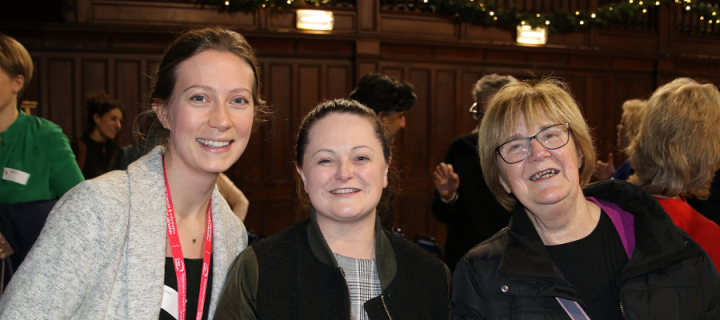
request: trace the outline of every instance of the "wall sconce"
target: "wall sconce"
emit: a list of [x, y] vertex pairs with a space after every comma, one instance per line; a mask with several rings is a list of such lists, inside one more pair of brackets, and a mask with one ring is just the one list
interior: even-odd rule
[[297, 29], [314, 30], [333, 30], [334, 19], [332, 11], [314, 10], [296, 10], [297, 17], [296, 24]]
[[516, 27], [517, 33], [516, 41], [519, 43], [528, 44], [546, 45], [547, 36], [546, 29], [538, 27], [534, 29], [528, 25], [520, 25]]

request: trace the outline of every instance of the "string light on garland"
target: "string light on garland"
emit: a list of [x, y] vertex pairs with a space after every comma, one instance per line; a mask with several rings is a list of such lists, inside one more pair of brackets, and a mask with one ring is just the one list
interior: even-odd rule
[[[718, 10], [715, 4], [707, 4], [699, 1], [687, 0], [619, 0], [588, 10], [565, 11], [559, 8], [555, 11], [539, 12], [524, 12], [513, 6], [498, 5], [498, 1], [488, 0], [487, 4], [473, 0], [414, 0], [420, 10], [446, 16], [458, 23], [470, 23], [497, 27], [505, 29], [514, 29], [519, 26], [528, 26], [534, 29], [540, 27], [547, 29], [547, 34], [573, 32], [585, 30], [592, 28], [631, 21], [647, 14], [656, 6], [665, 5], [677, 5], [684, 15], [689, 13], [703, 21], [714, 24], [720, 24], [720, 20], [716, 20]], [[300, 7], [332, 5], [338, 1], [346, 0], [193, 0], [193, 2], [216, 6], [219, 11], [230, 12], [244, 11], [249, 12], [262, 8], [269, 8], [273, 10], [288, 10]]]

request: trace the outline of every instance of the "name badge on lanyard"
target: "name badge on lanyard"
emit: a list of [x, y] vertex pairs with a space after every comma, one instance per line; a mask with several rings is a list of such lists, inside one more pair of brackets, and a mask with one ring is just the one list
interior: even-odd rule
[[[173, 258], [178, 287], [177, 294], [177, 320], [186, 320], [187, 304], [187, 280], [183, 254], [177, 229], [170, 191], [165, 168], [164, 155], [163, 158], [163, 168], [166, 188], [167, 224], [167, 231]], [[202, 271], [196, 319], [202, 319], [203, 311], [207, 289], [210, 264], [210, 258], [212, 247], [212, 238], [213, 230], [211, 209], [211, 205], [209, 202], [207, 215]]]

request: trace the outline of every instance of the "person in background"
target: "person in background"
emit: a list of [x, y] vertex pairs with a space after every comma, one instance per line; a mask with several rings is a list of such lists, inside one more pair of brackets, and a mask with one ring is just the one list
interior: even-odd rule
[[296, 147], [296, 169], [302, 181], [302, 188], [298, 194], [310, 201], [310, 218], [280, 233], [252, 245], [238, 256], [231, 269], [217, 309], [215, 319], [447, 319], [449, 314], [450, 273], [441, 261], [418, 246], [381, 228], [378, 215], [387, 207], [389, 193], [383, 191], [394, 184], [391, 165], [391, 145], [380, 121], [373, 111], [352, 100], [334, 100], [321, 103], [305, 117], [299, 130]]
[[[45, 119], [29, 115], [18, 109], [18, 99], [33, 78], [33, 63], [27, 50], [13, 38], [0, 33], [0, 168], [2, 176], [0, 180], [0, 204], [17, 204], [53, 200], [62, 196], [73, 187], [84, 180], [82, 174], [75, 161], [68, 139], [59, 126]], [[15, 252], [0, 232], [0, 260], [8, 257]], [[44, 220], [35, 222], [42, 226]], [[22, 210], [30, 210], [26, 207]]]
[[33, 77], [33, 65], [29, 54], [23, 46], [11, 37], [0, 34], [0, 167], [3, 171], [0, 181], [0, 203], [14, 203], [53, 199], [60, 197], [77, 184], [83, 181], [83, 176], [76, 163], [68, 140], [59, 126], [47, 120], [26, 114], [17, 108], [18, 99]]
[[660, 204], [649, 194], [637, 186], [623, 181], [607, 180], [586, 187], [593, 173], [596, 155], [588, 126], [566, 85], [554, 78], [511, 83], [502, 88], [491, 101], [479, 131], [480, 141], [486, 142], [479, 150], [485, 180], [501, 204], [512, 213], [508, 227], [474, 248], [460, 260], [453, 275], [453, 319], [720, 319], [720, 275], [706, 252], [688, 235], [672, 223]]
[[361, 78], [356, 88], [350, 93], [349, 98], [357, 101], [373, 110], [381, 120], [391, 138], [395, 136], [397, 132], [405, 127], [406, 123], [405, 117], [408, 110], [412, 108], [416, 99], [413, 86], [408, 83], [399, 81], [389, 76], [375, 73], [365, 75]]
[[701, 199], [707, 199], [711, 183], [720, 164], [720, 93], [713, 84], [701, 84], [689, 78], [679, 78], [658, 88], [649, 100], [637, 138], [632, 141], [628, 149], [631, 163], [636, 172], [627, 180], [638, 185], [655, 197], [672, 219], [674, 223], [689, 234], [709, 254], [716, 266], [720, 268], [720, 226], [703, 216], [689, 205], [684, 199], [689, 196]]
[[[416, 98], [413, 86], [409, 83], [405, 82], [401, 82], [392, 77], [386, 75], [375, 73], [364, 75], [359, 81], [357, 87], [349, 94], [349, 99], [355, 100], [374, 111], [382, 123], [390, 138], [390, 143], [392, 144], [397, 133], [406, 126], [406, 114], [414, 105]], [[390, 204], [387, 214], [382, 216], [382, 224], [385, 229], [393, 229], [394, 217], [393, 204]], [[391, 198], [395, 198], [394, 194]]]
[[230, 180], [228, 176], [223, 173], [220, 173], [217, 182], [218, 190], [228, 203], [235, 214], [241, 221], [245, 221], [249, 207], [249, 201], [241, 190]]
[[[623, 111], [620, 124], [617, 127], [617, 149], [627, 152], [627, 148], [637, 135], [639, 131], [642, 120], [647, 104], [647, 100], [632, 99], [625, 102], [622, 107]], [[595, 177], [600, 180], [612, 178], [618, 180], [625, 180], [635, 172], [627, 159], [616, 171], [614, 164], [613, 152], [608, 153], [608, 162], [604, 162], [600, 160], [596, 160], [595, 171]]]
[[216, 188], [217, 176], [236, 162], [245, 150], [256, 118], [265, 114], [265, 105], [260, 97], [261, 87], [256, 56], [247, 41], [238, 33], [217, 27], [192, 30], [180, 35], [170, 46], [162, 58], [155, 72], [149, 106], [144, 114], [152, 125], [150, 130], [159, 130], [157, 137], [163, 144], [130, 165], [126, 171], [114, 171], [80, 184], [65, 195], [53, 209], [39, 238], [11, 281], [0, 301], [0, 319], [212, 319], [227, 271], [233, 260], [247, 245], [247, 232], [241, 221], [234, 214]]
[[82, 171], [85, 179], [91, 179], [110, 171], [120, 169], [119, 164], [122, 151], [114, 142], [116, 136], [122, 128], [123, 119], [125, 111], [121, 104], [103, 92], [88, 96], [86, 104], [87, 112], [87, 123], [88, 127], [83, 136], [75, 140], [72, 144], [72, 149], [77, 161], [78, 165]]
[[509, 83], [517, 81], [513, 76], [492, 74], [484, 76], [476, 82], [472, 90], [472, 94], [475, 102], [470, 109], [470, 113], [474, 119], [478, 121], [478, 126], [469, 134], [458, 137], [451, 142], [444, 160], [434, 169], [433, 178], [436, 190], [431, 209], [433, 214], [437, 220], [447, 225], [447, 240], [445, 246], [445, 262], [452, 271], [463, 255], [476, 245], [487, 239], [506, 226], [510, 218], [509, 214], [495, 199], [484, 180], [477, 151], [479, 142], [477, 130], [488, 103], [499, 89]]

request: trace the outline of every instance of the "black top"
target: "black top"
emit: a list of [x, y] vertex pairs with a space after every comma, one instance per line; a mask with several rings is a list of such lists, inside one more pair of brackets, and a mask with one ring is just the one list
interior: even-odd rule
[[577, 290], [581, 298], [581, 305], [591, 319], [622, 319], [619, 296], [619, 290], [616, 284], [619, 279], [621, 272], [629, 260], [620, 238], [612, 222], [605, 212], [603, 211], [596, 227], [592, 233], [585, 238], [569, 243], [553, 246], [546, 246], [552, 260], [566, 278]]
[[[195, 320], [196, 315], [200, 289], [201, 276], [203, 259], [184, 259], [186, 271], [187, 291], [186, 320]], [[177, 292], [177, 279], [172, 257], [166, 257], [165, 270], [165, 275], [164, 284], [169, 287], [174, 288]], [[212, 255], [208, 275], [208, 282], [202, 318], [204, 320], [208, 319], [208, 313], [210, 306], [213, 273], [212, 270]], [[159, 320], [176, 320], [169, 313], [161, 308]]]
[[447, 234], [445, 262], [452, 272], [462, 256], [476, 245], [489, 238], [503, 228], [507, 226], [511, 215], [498, 203], [486, 184], [482, 173], [478, 151], [478, 133], [473, 133], [455, 138], [451, 143], [447, 152], [444, 162], [452, 165], [460, 180], [458, 191], [458, 200], [452, 204], [444, 204], [436, 190], [432, 205], [432, 213], [439, 221], [447, 224]]
[[702, 214], [709, 219], [720, 225], [720, 169], [715, 172], [715, 175], [710, 187], [710, 193], [708, 199], [704, 200], [700, 200], [695, 198], [687, 197], [687, 202], [696, 210]]
[[[83, 175], [86, 180], [94, 178], [110, 171], [119, 169], [119, 159], [122, 151], [113, 141], [109, 139], [105, 142], [97, 142], [90, 138], [88, 134], [84, 134], [81, 138], [74, 141], [71, 145], [73, 152], [77, 158], [78, 164], [83, 164], [81, 168]], [[85, 159], [81, 159], [80, 142], [84, 143], [86, 150]]]
[[[306, 220], [282, 232], [252, 245], [256, 254], [258, 275], [256, 302], [256, 319], [333, 319], [351, 319], [349, 291], [343, 273], [334, 260], [325, 262], [317, 254], [324, 257], [332, 254], [317, 226], [309, 225], [311, 220]], [[364, 305], [369, 319], [447, 319], [449, 312], [449, 296], [448, 275], [441, 261], [418, 246], [387, 231], [383, 231], [376, 243], [376, 261], [381, 285], [388, 283], [380, 295], [369, 300]], [[229, 275], [218, 309], [231, 298], [237, 301], [232, 295], [237, 284]], [[392, 257], [396, 268], [394, 275], [388, 282], [382, 280], [388, 276], [385, 271], [391, 269]], [[383, 247], [388, 244], [392, 250]], [[230, 273], [236, 272], [234, 266]]]

